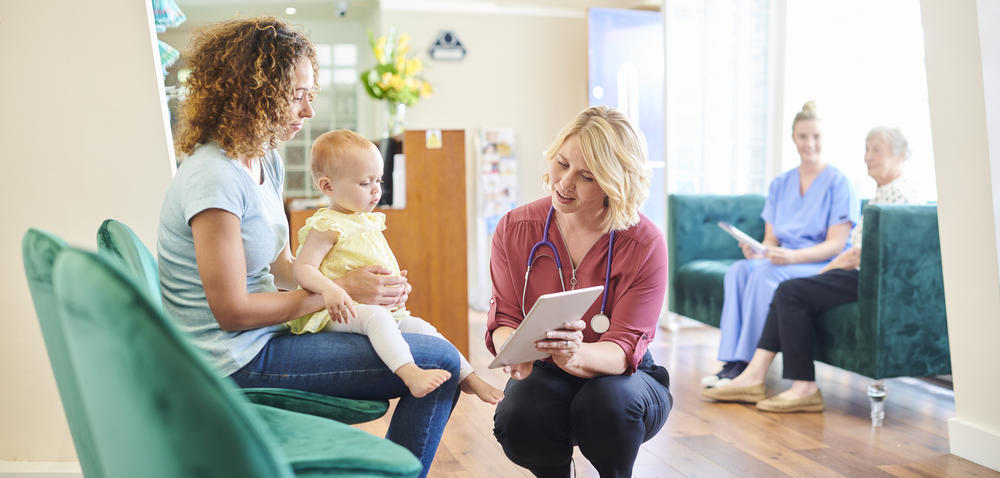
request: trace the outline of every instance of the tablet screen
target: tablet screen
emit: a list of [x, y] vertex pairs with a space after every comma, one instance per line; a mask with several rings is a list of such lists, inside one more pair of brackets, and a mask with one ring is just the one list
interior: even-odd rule
[[546, 358], [549, 354], [536, 349], [534, 343], [544, 338], [547, 331], [558, 328], [564, 323], [582, 318], [584, 314], [601, 294], [603, 285], [587, 288], [541, 295], [516, 330], [500, 348], [496, 357], [489, 366], [490, 369]]

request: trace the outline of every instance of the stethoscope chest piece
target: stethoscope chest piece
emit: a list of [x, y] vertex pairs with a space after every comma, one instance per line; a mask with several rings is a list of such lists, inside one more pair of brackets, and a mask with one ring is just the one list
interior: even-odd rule
[[590, 322], [590, 326], [593, 331], [599, 334], [602, 334], [607, 331], [610, 327], [610, 321], [608, 317], [602, 313], [600, 313], [591, 318]]

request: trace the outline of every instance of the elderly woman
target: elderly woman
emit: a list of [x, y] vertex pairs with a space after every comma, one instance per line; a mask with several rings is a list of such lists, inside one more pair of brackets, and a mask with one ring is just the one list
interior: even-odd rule
[[[716, 400], [755, 403], [759, 409], [774, 412], [823, 411], [824, 405], [823, 398], [816, 384], [813, 360], [813, 342], [815, 331], [815, 321], [826, 311], [842, 304], [857, 301], [862, 226], [860, 222], [852, 233], [852, 248], [840, 254], [817, 275], [785, 281], [778, 287], [770, 307], [763, 333], [755, 353], [746, 370], [727, 384], [703, 391], [703, 396]], [[876, 181], [878, 188], [870, 204], [904, 204], [917, 202], [916, 197], [902, 176], [902, 164], [909, 155], [907, 141], [897, 128], [876, 127], [870, 131], [866, 140], [865, 162], [870, 176]], [[794, 380], [791, 388], [773, 397], [765, 399], [765, 380], [767, 371], [778, 351], [783, 352], [783, 378]]]
[[[189, 93], [182, 106], [181, 123], [175, 146], [184, 159], [166, 193], [160, 217], [158, 244], [160, 280], [165, 310], [188, 332], [221, 374], [231, 377], [239, 386], [290, 388], [343, 397], [374, 399], [400, 398], [386, 437], [406, 447], [422, 461], [426, 475], [457, 396], [458, 354], [446, 340], [426, 335], [404, 335], [418, 367], [448, 370], [453, 378], [419, 400], [411, 395], [403, 382], [379, 360], [366, 336], [342, 333], [290, 335], [282, 323], [325, 307], [322, 296], [296, 288], [288, 242], [288, 226], [282, 203], [283, 166], [276, 148], [278, 142], [291, 140], [313, 114], [312, 104], [317, 66], [313, 45], [304, 35], [272, 17], [263, 17], [215, 24], [197, 34], [187, 57], [191, 72], [186, 82]], [[409, 289], [404, 278], [387, 275], [390, 271], [376, 267], [356, 270], [336, 281], [358, 302], [383, 305], [404, 303]]]
[[[486, 342], [492, 352], [511, 335], [540, 295], [562, 290], [562, 282], [573, 288], [604, 285], [605, 298], [596, 300], [583, 317], [550, 331], [535, 346], [551, 358], [504, 367], [511, 376], [494, 417], [494, 433], [509, 459], [540, 477], [565, 477], [569, 474], [574, 443], [604, 477], [630, 476], [640, 445], [658, 432], [667, 418], [672, 402], [666, 369], [656, 365], [647, 349], [654, 336], [664, 296], [667, 260], [664, 238], [658, 228], [637, 210], [648, 195], [649, 180], [644, 139], [620, 112], [601, 106], [584, 110], [561, 131], [546, 154], [550, 170], [542, 177], [550, 192], [546, 197], [511, 211], [500, 220], [492, 243], [491, 270], [493, 287]], [[533, 245], [547, 239], [554, 247], [541, 247], [530, 257]], [[528, 260], [534, 263], [529, 278], [526, 274]]]
[[709, 387], [724, 383], [741, 373], [752, 357], [763, 330], [769, 304], [778, 285], [784, 280], [816, 274], [830, 260], [846, 249], [851, 228], [858, 221], [860, 210], [856, 195], [849, 181], [840, 170], [826, 162], [822, 157], [821, 124], [813, 102], [809, 100], [793, 120], [792, 137], [800, 157], [800, 164], [772, 180], [761, 217], [765, 221], [764, 254], [756, 252], [747, 244], [740, 244], [746, 259], [738, 261], [728, 270], [724, 280], [724, 300], [720, 323], [720, 341], [718, 359], [726, 363], [721, 370], [702, 379], [702, 384]]

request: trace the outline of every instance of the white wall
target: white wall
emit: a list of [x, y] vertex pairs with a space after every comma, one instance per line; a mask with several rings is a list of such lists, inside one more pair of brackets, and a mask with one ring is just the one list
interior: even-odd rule
[[[518, 166], [518, 203], [523, 204], [543, 196], [541, 177], [546, 166], [542, 154], [562, 127], [587, 105], [587, 28], [585, 12], [581, 7], [573, 11], [549, 9], [482, 11], [472, 9], [461, 11], [461, 6], [452, 2], [458, 11], [408, 11], [406, 2], [396, 5], [386, 5], [382, 13], [382, 32], [391, 26], [411, 36], [411, 50], [427, 65], [424, 75], [436, 92], [407, 111], [407, 129], [466, 129], [468, 240], [469, 288], [473, 305], [485, 305], [489, 292], [489, 278], [484, 261], [490, 245], [476, 239], [475, 180], [477, 176], [475, 139], [482, 127], [509, 126], [514, 128]], [[453, 30], [468, 51], [463, 61], [431, 61], [426, 52], [441, 30]]]
[[115, 217], [131, 225], [148, 245], [154, 244], [160, 203], [169, 177], [172, 158], [166, 133], [164, 112], [157, 87], [159, 76], [148, 1], [111, 0], [89, 3], [73, 3], [55, 0], [0, 1], [0, 62], [5, 68], [0, 93], [0, 144], [4, 144], [4, 174], [0, 176], [0, 200], [4, 205], [4, 233], [0, 238], [0, 262], [10, 268], [0, 279], [0, 347], [0, 381], [3, 385], [0, 407], [0, 461], [72, 461], [75, 455], [25, 280], [20, 253], [21, 235], [31, 226], [58, 233], [70, 243], [95, 248], [96, 229], [104, 218]]
[[[586, 21], [583, 9], [558, 16], [526, 13], [498, 13], [423, 11], [404, 10], [404, 5], [386, 8], [381, 15], [383, 32], [391, 26], [411, 36], [411, 49], [427, 65], [424, 75], [435, 89], [434, 95], [407, 109], [407, 129], [462, 128], [467, 130], [467, 148], [470, 161], [474, 159], [474, 138], [478, 128], [490, 126], [513, 126], [515, 131], [519, 164], [519, 203], [524, 203], [544, 195], [540, 185], [544, 166], [541, 154], [563, 125], [587, 105], [587, 80]], [[428, 59], [427, 50], [442, 29], [454, 31], [469, 52], [463, 61], [435, 61]]]
[[977, 18], [977, 0], [921, 0], [929, 99], [939, 202], [938, 210], [948, 327], [957, 415], [948, 423], [951, 453], [1000, 471], [1000, 415], [997, 411], [997, 397], [1000, 392], [1000, 369], [994, 366], [996, 342], [1000, 334], [1000, 276], [998, 270], [996, 219], [999, 213], [994, 202], [994, 191], [1000, 187], [990, 169], [1000, 166], [1000, 158], [990, 154], [989, 139], [1000, 140], [1000, 106], [995, 101], [987, 103], [986, 98], [996, 98], [1000, 87], [995, 81], [984, 82], [984, 63], [996, 67], [998, 50], [994, 31], [1000, 22], [997, 8], [982, 9], [984, 17]]

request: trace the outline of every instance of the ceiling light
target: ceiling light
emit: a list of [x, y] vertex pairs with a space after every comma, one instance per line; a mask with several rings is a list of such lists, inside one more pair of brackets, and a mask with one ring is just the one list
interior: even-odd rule
[[285, 13], [288, 15], [294, 15], [296, 12], [296, 8], [294, 7], [288, 7], [285, 9]]

